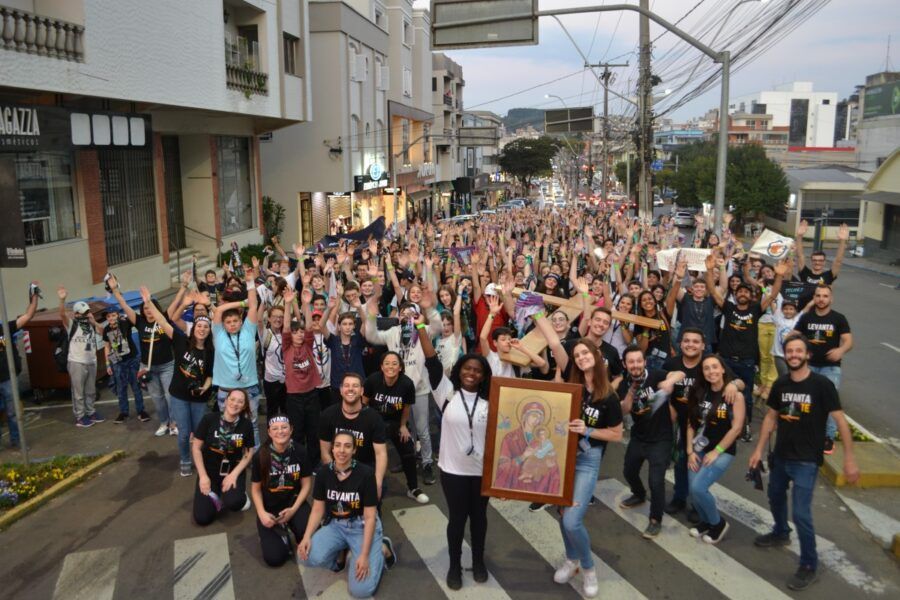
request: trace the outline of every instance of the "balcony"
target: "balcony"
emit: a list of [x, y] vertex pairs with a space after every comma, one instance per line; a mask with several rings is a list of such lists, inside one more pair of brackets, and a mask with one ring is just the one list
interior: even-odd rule
[[268, 74], [260, 68], [258, 43], [239, 36], [233, 38], [226, 34], [225, 40], [226, 86], [230, 89], [241, 91], [248, 99], [252, 94], [268, 95], [267, 85]]
[[24, 11], [0, 6], [0, 48], [10, 50], [76, 62], [84, 62], [83, 36], [84, 32], [83, 26], [52, 18], [38, 15]]
[[445, 105], [449, 107], [453, 107], [454, 102], [453, 97], [449, 93], [445, 93], [443, 97], [443, 101]]

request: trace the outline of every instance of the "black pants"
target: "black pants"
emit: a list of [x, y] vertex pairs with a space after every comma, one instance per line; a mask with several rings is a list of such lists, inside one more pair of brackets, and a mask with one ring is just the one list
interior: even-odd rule
[[306, 445], [308, 455], [312, 464], [318, 464], [320, 457], [320, 451], [318, 435], [318, 427], [320, 410], [318, 390], [314, 390], [298, 394], [287, 394], [287, 415], [293, 430], [292, 437], [295, 443]]
[[[222, 481], [224, 477], [215, 472], [208, 472], [211, 484], [211, 491], [217, 494], [222, 501], [226, 509], [236, 512], [241, 511], [247, 500], [246, 489], [246, 472], [242, 473], [237, 479], [235, 487], [222, 494]], [[218, 513], [212, 500], [200, 491], [198, 476], [195, 486], [195, 492], [193, 502], [193, 518], [196, 525], [205, 526], [211, 524], [215, 519]]]
[[665, 502], [665, 472], [671, 455], [673, 442], [669, 439], [656, 442], [644, 442], [632, 437], [627, 446], [624, 462], [624, 476], [630, 487], [632, 494], [645, 498], [646, 490], [640, 477], [640, 470], [645, 460], [649, 463], [650, 511], [650, 518], [661, 523]]
[[286, 388], [284, 382], [271, 382], [263, 380], [263, 388], [266, 399], [266, 415], [269, 417], [278, 414], [286, 415]]
[[418, 489], [416, 460], [415, 443], [411, 437], [405, 442], [400, 439], [400, 422], [396, 420], [385, 420], [386, 432], [386, 437], [389, 438], [400, 456], [408, 490]]
[[321, 412], [331, 405], [332, 401], [331, 386], [325, 387], [315, 388], [319, 398], [319, 406]]
[[461, 567], [461, 553], [466, 521], [469, 520], [473, 563], [483, 563], [487, 525], [486, 513], [489, 498], [481, 495], [481, 476], [461, 476], [441, 472], [440, 480], [449, 511], [449, 518], [447, 528], [448, 549], [451, 568]]
[[[284, 564], [293, 552], [295, 546], [304, 536], [311, 510], [308, 502], [303, 502], [292, 518], [284, 525], [276, 525], [271, 528], [265, 527], [257, 516], [257, 526], [263, 558], [267, 566], [278, 567]], [[293, 546], [287, 531], [288, 529], [293, 533], [295, 540]], [[271, 514], [277, 515], [277, 511]]]

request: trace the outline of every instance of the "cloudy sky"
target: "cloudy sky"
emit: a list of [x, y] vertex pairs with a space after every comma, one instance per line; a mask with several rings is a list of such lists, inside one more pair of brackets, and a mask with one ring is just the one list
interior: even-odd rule
[[[809, 10], [822, 7], [766, 50], [731, 76], [731, 99], [792, 81], [812, 81], [816, 91], [833, 91], [845, 98], [867, 75], [884, 70], [888, 38], [892, 33], [891, 56], [894, 69], [900, 71], [900, 1], [888, 0], [746, 0], [738, 6], [739, 0], [651, 0], [651, 10], [673, 23], [694, 9], [679, 26], [720, 51], [723, 43], [735, 51], [754, 24], [764, 22], [791, 5]], [[447, 52], [463, 68], [466, 85], [464, 96], [465, 108], [491, 110], [503, 116], [511, 107], [549, 108], [560, 105], [559, 100], [544, 98], [547, 93], [563, 97], [568, 106], [595, 104], [598, 113], [602, 112], [602, 90], [591, 73], [582, 69], [583, 61], [557, 22], [547, 16], [540, 20], [540, 45]], [[617, 69], [612, 89], [633, 97], [637, 72], [638, 14], [633, 12], [605, 12], [562, 17], [562, 22], [592, 62], [630, 62], [630, 67]], [[691, 72], [695, 86], [699, 75], [712, 65], [693, 49], [684, 50], [674, 35], [663, 35], [654, 46], [654, 70], [668, 77], [654, 92], [661, 95], [668, 88], [674, 101]], [[719, 85], [671, 112], [677, 121], [701, 115], [709, 108], [718, 107]], [[540, 0], [541, 10], [602, 4], [602, 0]], [[610, 105], [611, 114], [621, 114], [630, 108], [619, 99]], [[651, 39], [665, 31], [651, 23]], [[428, 2], [416, 0], [416, 6], [428, 7]], [[609, 0], [605, 4], [622, 3], [630, 0]], [[502, 98], [534, 86], [533, 90]]]

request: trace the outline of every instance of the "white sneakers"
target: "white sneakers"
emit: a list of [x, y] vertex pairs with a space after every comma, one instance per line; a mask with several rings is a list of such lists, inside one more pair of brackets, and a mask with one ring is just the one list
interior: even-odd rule
[[407, 491], [407, 496], [415, 501], [420, 504], [426, 504], [429, 502], [429, 498], [420, 488], [415, 488], [415, 489]]
[[244, 505], [241, 509], [241, 511], [246, 511], [250, 509], [252, 505], [251, 501], [248, 495], [245, 494], [246, 500], [246, 501]]
[[[563, 584], [568, 583], [579, 570], [579, 563], [567, 559], [563, 563], [554, 573], [554, 581], [559, 584]], [[583, 595], [590, 598], [596, 596], [599, 590], [599, 585], [596, 570], [592, 568], [582, 570], [583, 580]]]
[[157, 437], [166, 436], [169, 432], [169, 428], [167, 424], [161, 424], [154, 434]]

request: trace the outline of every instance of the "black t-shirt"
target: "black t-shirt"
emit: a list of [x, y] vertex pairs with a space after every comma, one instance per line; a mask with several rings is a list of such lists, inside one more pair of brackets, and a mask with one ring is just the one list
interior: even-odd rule
[[[724, 400], [722, 390], [718, 391], [711, 391], [696, 407], [690, 416], [694, 430], [695, 440], [700, 434], [702, 428], [702, 434], [708, 441], [703, 451], [708, 452], [714, 449], [731, 429], [733, 415], [731, 406]], [[733, 441], [724, 451], [732, 455], [736, 455], [736, 445]]]
[[809, 341], [811, 349], [809, 361], [809, 365], [818, 367], [831, 366], [841, 366], [841, 361], [833, 362], [826, 357], [827, 352], [840, 346], [841, 335], [851, 333], [848, 321], [844, 315], [831, 309], [826, 315], [818, 315], [814, 310], [802, 315], [795, 326], [795, 330], [801, 332]]
[[374, 469], [370, 466], [357, 461], [348, 477], [344, 480], [340, 481], [333, 469], [333, 463], [322, 468], [317, 472], [313, 493], [314, 500], [325, 502], [325, 516], [326, 522], [332, 519], [350, 519], [364, 516], [364, 508], [377, 506], [378, 502], [377, 485]]
[[275, 514], [293, 505], [302, 487], [302, 479], [312, 475], [312, 468], [305, 450], [302, 446], [295, 444], [291, 441], [289, 446], [283, 454], [276, 453], [271, 443], [266, 447], [270, 457], [269, 473], [267, 482], [263, 482], [261, 456], [262, 447], [254, 454], [251, 464], [251, 478], [254, 483], [260, 483], [262, 488], [263, 503], [265, 510], [271, 514]]
[[[623, 373], [623, 368], [621, 359], [617, 350], [610, 344], [601, 340], [599, 350], [606, 366], [608, 379], [611, 381], [616, 377]], [[580, 337], [574, 336], [563, 341], [562, 345], [568, 356], [569, 360], [565, 370], [562, 374], [563, 380], [568, 380], [569, 375], [574, 364], [573, 351]], [[534, 376], [538, 379], [554, 380], [556, 365], [551, 353], [548, 348], [547, 356], [550, 366], [548, 373], [545, 377]]]
[[[590, 394], [584, 388], [583, 393], [581, 412], [581, 418], [587, 426], [596, 429], [615, 427], [623, 422], [620, 400], [616, 393], [611, 391], [605, 398], [598, 402], [591, 402]], [[607, 441], [590, 438], [588, 440], [591, 446], [598, 446], [606, 448]]]
[[[149, 364], [152, 366], [160, 366], [173, 360], [172, 345], [171, 341], [165, 334], [157, 323], [149, 323], [142, 314], [138, 313], [135, 326], [138, 331], [141, 347], [141, 352], [142, 362], [145, 366]], [[150, 344], [152, 338], [153, 340], [153, 350], [152, 363], [149, 363], [150, 357]]]
[[[0, 382], [4, 382], [9, 380], [10, 376], [5, 353], [8, 345], [3, 335], [2, 329], [0, 329]], [[12, 343], [16, 374], [18, 375], [21, 371], [21, 359], [14, 342]], [[8, 322], [11, 337], [15, 338], [15, 334], [18, 330], [15, 319]]]
[[220, 469], [224, 460], [228, 460], [229, 464], [224, 467], [222, 471], [231, 471], [242, 458], [246, 449], [253, 450], [254, 442], [252, 424], [250, 420], [241, 416], [233, 423], [228, 423], [217, 413], [207, 413], [202, 417], [193, 434], [195, 438], [203, 441], [202, 454], [205, 468], [209, 477], [214, 478], [220, 475]]
[[[661, 370], [648, 370], [633, 397], [631, 413], [634, 423], [631, 432], [632, 437], [643, 442], [655, 442], [673, 439], [672, 423], [669, 408], [669, 399], [654, 398], [659, 383], [666, 379], [667, 373]], [[620, 398], [624, 399], [631, 384], [631, 377], [626, 375], [620, 383], [617, 392]], [[655, 400], [658, 404], [654, 411]]]
[[212, 386], [202, 395], [194, 395], [191, 390], [203, 385], [207, 377], [211, 377], [213, 372], [214, 354], [211, 337], [207, 338], [203, 350], [189, 346], [190, 340], [179, 328], [175, 327], [172, 341], [172, 345], [175, 361], [175, 366], [169, 389], [169, 393], [176, 398], [188, 401], [205, 403], [211, 394]]
[[831, 285], [836, 280], [837, 276], [829, 269], [819, 274], [814, 274], [808, 266], [804, 266], [804, 268], [798, 272], [798, 276], [801, 281], [805, 283], [818, 285], [818, 284], [823, 283], [827, 285]]
[[209, 284], [204, 281], [202, 281], [197, 284], [197, 289], [201, 292], [208, 292], [211, 303], [214, 305], [218, 304], [219, 297], [224, 290], [224, 283], [219, 283]]
[[656, 318], [662, 320], [662, 326], [658, 329], [649, 327], [635, 326], [635, 344], [639, 336], [644, 336], [648, 338], [648, 342], [646, 356], [655, 356], [663, 358], [669, 357], [672, 353], [671, 338], [669, 326], [668, 322], [658, 314]]
[[779, 459], [812, 462], [822, 465], [826, 423], [829, 412], [841, 409], [838, 393], [832, 383], [824, 376], [811, 372], [807, 378], [799, 382], [792, 381], [790, 374], [778, 378], [771, 389], [767, 405], [778, 412], [777, 436], [774, 453]]
[[375, 467], [375, 457], [373, 444], [384, 444], [386, 440], [386, 430], [384, 421], [376, 410], [363, 406], [359, 414], [353, 419], [346, 418], [342, 410], [342, 401], [325, 408], [320, 415], [319, 428], [319, 440], [331, 443], [335, 435], [340, 432], [349, 432], [356, 439], [356, 453], [355, 458], [360, 462]]
[[599, 349], [607, 368], [608, 378], [611, 380], [623, 373], [623, 366], [617, 349], [606, 341], [602, 341]]
[[411, 379], [401, 372], [393, 385], [389, 386], [385, 383], [383, 372], [378, 371], [368, 377], [364, 385], [364, 393], [369, 402], [368, 406], [376, 410], [386, 421], [399, 422], [402, 414], [403, 408], [415, 404], [415, 385]]
[[134, 327], [127, 318], [119, 317], [116, 328], [112, 328], [107, 325], [103, 330], [102, 336], [105, 342], [109, 344], [110, 348], [109, 357], [109, 363], [113, 364], [124, 361], [128, 361], [138, 357], [138, 350], [132, 336], [132, 332]]
[[719, 354], [725, 358], [756, 359], [759, 351], [758, 344], [758, 321], [763, 312], [759, 302], [751, 302], [745, 309], [741, 309], [734, 303], [726, 301], [722, 309], [724, 320], [724, 325], [719, 343]]
[[702, 377], [702, 359], [693, 367], [688, 368], [684, 364], [682, 355], [678, 355], [670, 358], [664, 364], [663, 369], [668, 373], [676, 371], [680, 371], [684, 373], [686, 377], [674, 385], [674, 389], [670, 401], [676, 412], [678, 425], [681, 435], [681, 439], [685, 439], [688, 413], [688, 394], [695, 381]]

